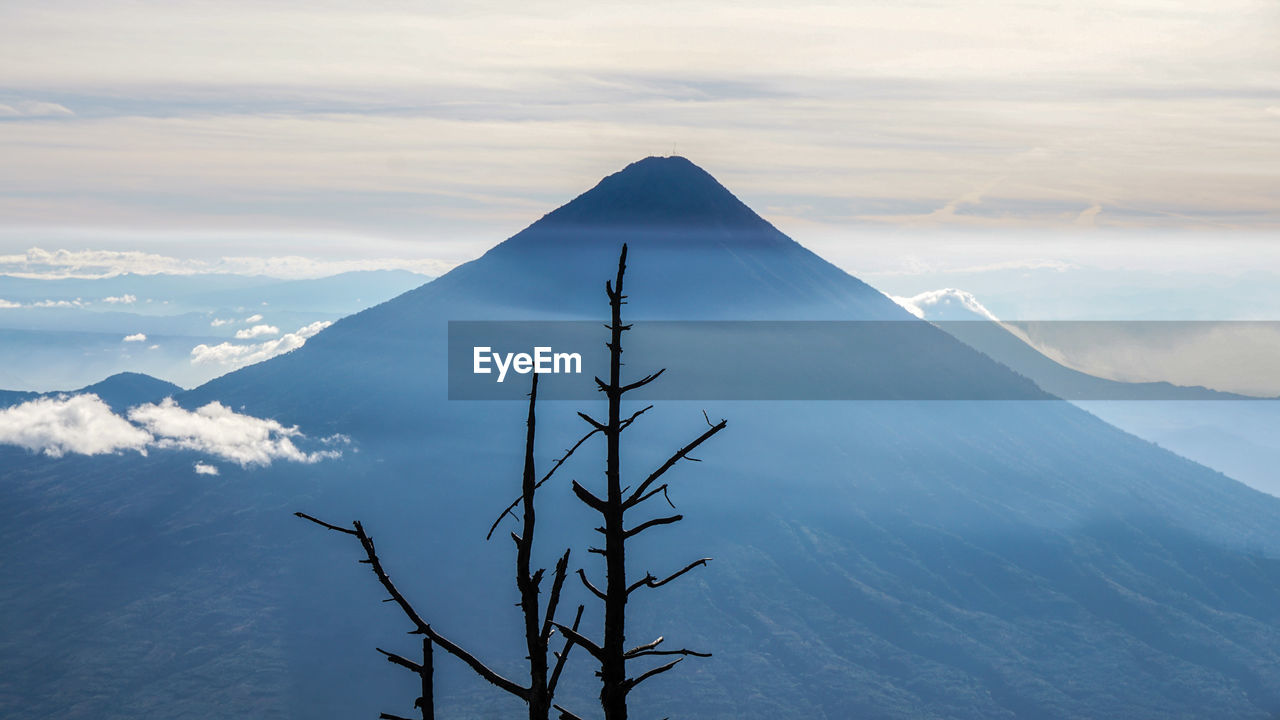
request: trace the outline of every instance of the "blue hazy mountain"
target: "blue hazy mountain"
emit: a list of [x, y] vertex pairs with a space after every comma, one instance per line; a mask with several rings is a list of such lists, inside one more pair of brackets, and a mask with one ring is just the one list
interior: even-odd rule
[[[708, 569], [633, 599], [631, 635], [638, 645], [662, 634], [671, 644], [715, 652], [636, 690], [635, 715], [695, 718], [1265, 718], [1280, 708], [1280, 501], [1112, 427], [1068, 403], [1049, 399], [1030, 380], [903, 311], [883, 295], [794, 243], [686, 159], [652, 157], [630, 166], [477, 259], [420, 288], [338, 322], [295, 352], [232, 373], [178, 397], [188, 407], [215, 400], [322, 435], [338, 431], [354, 438], [341, 460], [253, 469], [227, 466], [216, 480], [192, 474], [193, 453], [50, 459], [1, 450], [0, 500], [14, 519], [0, 527], [0, 611], [10, 625], [0, 637], [0, 713], [37, 717], [337, 717], [410, 712], [413, 678], [386, 663], [373, 647], [412, 651], [401, 618], [385, 603], [352, 544], [290, 517], [298, 509], [337, 521], [364, 520], [396, 580], [441, 632], [470, 646], [501, 672], [515, 674], [522, 664], [508, 544], [482, 536], [518, 486], [524, 428], [522, 403], [448, 401], [443, 366], [449, 320], [601, 319], [620, 244], [629, 242], [628, 319], [892, 321], [919, 328], [911, 348], [864, 348], [887, 367], [848, 366], [834, 353], [831, 366], [900, 385], [980, 383], [1015, 401], [662, 402], [626, 432], [623, 471], [632, 483], [706, 426], [702, 413], [729, 419], [729, 428], [668, 476], [684, 524], [646, 536], [629, 557], [634, 572], [664, 574], [701, 555], [715, 558]], [[597, 576], [590, 520], [567, 488], [570, 477], [590, 486], [601, 481], [603, 446], [588, 444], [540, 494], [538, 553], [543, 565], [571, 546], [574, 564]], [[512, 717], [519, 709], [446, 658], [437, 658], [439, 717]], [[600, 401], [541, 403], [537, 459], [543, 469], [584, 432], [576, 410], [600, 411]], [[580, 657], [571, 662], [559, 700], [590, 718], [592, 667]], [[574, 584], [566, 605], [592, 601]], [[756, 352], [784, 356], [788, 348], [764, 344]], [[628, 364], [631, 378], [655, 370]]]
[[95, 394], [114, 410], [119, 413], [131, 407], [146, 403], [155, 403], [183, 392], [183, 388], [175, 384], [140, 373], [126, 372], [113, 375], [103, 380], [76, 390], [37, 393], [33, 392], [0, 390], [0, 407], [10, 406], [41, 397], [64, 395]]

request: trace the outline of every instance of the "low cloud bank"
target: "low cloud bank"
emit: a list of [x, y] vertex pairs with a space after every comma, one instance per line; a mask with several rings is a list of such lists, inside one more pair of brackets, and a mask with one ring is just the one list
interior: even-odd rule
[[94, 455], [113, 453], [125, 450], [134, 450], [144, 454], [154, 439], [151, 434], [118, 416], [95, 394], [58, 398], [40, 398], [0, 411], [0, 443], [17, 446], [52, 457], [60, 457], [68, 453]]
[[[192, 364], [215, 364], [227, 366], [241, 366], [256, 363], [302, 347], [308, 339], [331, 325], [331, 321], [317, 321], [280, 337], [259, 343], [243, 344], [225, 342], [215, 345], [199, 344], [190, 351]], [[269, 334], [270, 329], [278, 332], [278, 329], [270, 326], [255, 326], [251, 331], [266, 327], [267, 331], [259, 331], [256, 335]], [[257, 336], [253, 334], [243, 335], [237, 333], [237, 338], [243, 339]]]
[[[53, 458], [69, 454], [96, 455], [135, 451], [145, 456], [150, 448], [192, 450], [243, 466], [267, 466], [276, 461], [311, 463], [339, 457], [342, 452], [331, 447], [350, 443], [344, 435], [311, 440], [295, 426], [285, 426], [277, 421], [238, 413], [216, 401], [192, 411], [184, 409], [170, 398], [130, 409], [125, 417], [119, 416], [95, 394], [36, 399], [0, 411], [0, 444], [15, 445]], [[217, 475], [218, 467], [198, 461], [194, 467], [197, 474]], [[307, 442], [319, 443], [330, 449], [307, 451], [298, 445]]]
[[293, 440], [305, 437], [297, 427], [285, 427], [277, 421], [237, 413], [216, 401], [191, 412], [181, 408], [170, 397], [158, 404], [147, 404], [129, 410], [128, 419], [140, 425], [153, 435], [155, 447], [195, 450], [246, 466], [251, 465], [268, 465], [275, 460], [309, 463], [340, 456], [340, 451], [326, 450], [308, 453], [298, 449]]

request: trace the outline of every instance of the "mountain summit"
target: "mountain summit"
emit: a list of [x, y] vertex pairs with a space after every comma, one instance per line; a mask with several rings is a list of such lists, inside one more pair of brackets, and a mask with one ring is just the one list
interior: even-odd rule
[[664, 229], [678, 232], [716, 230], [753, 233], [771, 237], [775, 241], [785, 240], [785, 236], [753, 211], [708, 173], [687, 159], [679, 156], [659, 157], [654, 156], [638, 161], [603, 179], [594, 187], [532, 225], [530, 231], [569, 227], [588, 228]]

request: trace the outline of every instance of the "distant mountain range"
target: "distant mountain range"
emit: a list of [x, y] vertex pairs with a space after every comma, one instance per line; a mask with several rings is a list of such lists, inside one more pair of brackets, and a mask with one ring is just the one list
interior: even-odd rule
[[[1, 450], [0, 500], [12, 519], [0, 528], [0, 610], [9, 625], [0, 640], [0, 714], [30, 717], [331, 717], [408, 711], [414, 689], [372, 649], [404, 646], [402, 622], [384, 603], [350, 545], [289, 517], [293, 510], [366, 523], [402, 588], [422, 604], [437, 629], [466, 642], [505, 673], [521, 666], [508, 545], [483, 542], [484, 532], [519, 484], [523, 419], [521, 403], [448, 401], [445, 365], [448, 320], [604, 319], [604, 280], [612, 275], [621, 242], [629, 242], [628, 320], [891, 320], [919, 330], [912, 362], [886, 347], [873, 375], [895, 384], [978, 382], [1007, 391], [1016, 401], [754, 402], [662, 402], [628, 430], [623, 461], [629, 483], [706, 424], [701, 411], [729, 419], [728, 429], [671, 475], [671, 495], [687, 522], [637, 548], [632, 572], [663, 571], [705, 554], [710, 566], [634, 603], [636, 642], [657, 636], [714, 653], [636, 691], [636, 716], [702, 718], [1263, 718], [1280, 710], [1280, 501], [1113, 427], [1068, 403], [1050, 399], [1026, 377], [905, 312], [885, 296], [788, 239], [690, 161], [673, 157], [638, 161], [473, 261], [423, 286], [337, 322], [293, 352], [235, 371], [176, 397], [188, 409], [213, 401], [320, 436], [340, 432], [353, 440], [340, 460], [224, 471], [216, 480], [192, 474], [193, 452], [50, 459]], [[542, 564], [565, 546], [592, 576], [591, 526], [566, 487], [570, 476], [591, 487], [600, 482], [603, 447], [588, 444], [539, 496]], [[437, 678], [440, 717], [510, 717], [518, 710], [444, 657]], [[583, 432], [575, 411], [598, 409], [591, 403], [545, 402], [540, 413], [537, 461], [544, 468]], [[561, 701], [591, 716], [593, 668], [571, 660]], [[627, 365], [630, 378], [657, 369]]]
[[1280, 481], [1274, 469], [1280, 466], [1280, 403], [1197, 387], [1182, 387], [1164, 383], [1126, 383], [1093, 376], [1057, 363], [1002, 326], [971, 294], [950, 288], [918, 296], [928, 301], [912, 304], [922, 315], [955, 337], [1033, 380], [1041, 388], [1076, 403], [1109, 423], [1273, 495], [1280, 495]]
[[381, 302], [429, 281], [429, 277], [399, 270], [350, 272], [320, 279], [298, 280], [218, 274], [168, 275], [123, 275], [93, 279], [36, 279], [0, 275], [0, 388], [37, 391], [72, 386], [123, 371], [141, 371], [191, 387], [238, 367], [233, 364], [193, 362], [192, 349], [200, 344], [250, 344], [236, 335], [258, 326], [275, 332], [248, 338], [260, 343], [290, 333], [314, 323], [331, 321]]

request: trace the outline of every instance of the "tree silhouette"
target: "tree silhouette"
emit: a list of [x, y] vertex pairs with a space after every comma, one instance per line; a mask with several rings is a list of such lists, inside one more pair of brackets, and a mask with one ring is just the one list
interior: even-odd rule
[[[619, 451], [622, 432], [652, 405], [623, 418], [620, 411], [624, 395], [655, 381], [665, 370], [661, 370], [624, 385], [622, 378], [622, 334], [632, 328], [622, 322], [622, 308], [627, 298], [623, 291], [628, 246], [622, 245], [616, 277], [613, 283], [606, 281], [605, 288], [611, 306], [610, 339], [607, 345], [610, 352], [609, 381], [595, 377], [596, 386], [608, 399], [608, 417], [603, 423], [582, 412], [578, 414], [593, 428], [591, 434], [602, 433], [607, 440], [605, 496], [598, 496], [574, 480], [572, 486], [575, 496], [603, 517], [603, 525], [595, 529], [604, 536], [604, 548], [592, 547], [588, 551], [603, 556], [606, 568], [605, 589], [599, 589], [581, 568], [576, 571], [584, 586], [604, 604], [603, 641], [596, 643], [578, 632], [577, 628], [557, 625], [567, 638], [586, 649], [599, 662], [601, 685], [600, 699], [606, 720], [627, 720], [627, 695], [639, 684], [671, 669], [688, 656], [707, 657], [711, 655], [686, 649], [660, 649], [664, 637], [627, 649], [626, 644], [626, 610], [629, 597], [637, 591], [658, 588], [711, 560], [702, 557], [661, 579], [649, 573], [634, 581], [627, 576], [626, 542], [649, 529], [678, 522], [684, 518], [679, 514], [652, 518], [627, 528], [627, 513], [660, 494], [675, 509], [667, 494], [668, 484], [660, 481], [664, 474], [689, 454], [727, 426], [725, 419], [714, 424], [704, 415], [709, 429], [677, 451], [628, 493], [623, 486]], [[661, 656], [677, 656], [673, 660], [628, 677], [627, 661]], [[577, 716], [557, 705], [563, 720], [580, 720]]]
[[[434, 720], [433, 643], [461, 660], [488, 682], [526, 702], [529, 720], [548, 720], [558, 682], [573, 643], [567, 639], [551, 668], [548, 657], [551, 638], [556, 628], [566, 627], [554, 621], [567, 573], [570, 551], [566, 550], [556, 564], [545, 612], [540, 608], [539, 593], [546, 569], [531, 570], [536, 515], [534, 502], [537, 487], [547, 480], [581, 444], [576, 445], [560, 459], [541, 481], [536, 481], [534, 458], [538, 374], [533, 374], [530, 389], [521, 498], [504, 513], [503, 517], [522, 504], [521, 532], [510, 534], [516, 546], [516, 584], [520, 597], [529, 672], [529, 685], [523, 686], [496, 673], [469, 652], [438, 633], [418, 612], [391, 580], [378, 555], [373, 541], [358, 520], [349, 528], [341, 527], [300, 512], [295, 515], [331, 530], [356, 537], [365, 553], [362, 563], [368, 564], [390, 597], [386, 600], [397, 604], [413, 626], [411, 633], [422, 635], [422, 661], [416, 662], [399, 655], [377, 648], [392, 663], [416, 673], [420, 677], [421, 689], [415, 704], [423, 720]], [[579, 606], [569, 632], [577, 632], [584, 608]], [[409, 720], [400, 716], [383, 712], [379, 717], [385, 720]]]
[[[622, 433], [653, 406], [649, 405], [623, 418], [620, 410], [624, 395], [659, 379], [664, 369], [625, 385], [622, 380], [622, 334], [632, 328], [622, 323], [623, 288], [628, 248], [622, 245], [615, 279], [604, 284], [611, 308], [609, 380], [593, 379], [609, 402], [606, 422], [578, 413], [592, 428], [564, 453], [541, 479], [537, 479], [534, 457], [538, 373], [533, 374], [530, 389], [521, 494], [493, 522], [485, 539], [491, 538], [504, 518], [515, 517], [521, 522], [520, 533], [510, 533], [516, 547], [516, 584], [520, 599], [530, 680], [527, 687], [505, 678], [432, 628], [397, 588], [384, 569], [373, 542], [358, 520], [348, 529], [299, 512], [295, 515], [331, 530], [356, 537], [377, 579], [413, 625], [412, 633], [422, 635], [422, 660], [417, 662], [379, 648], [389, 661], [419, 675], [422, 693], [415, 703], [423, 720], [433, 720], [433, 648], [436, 644], [465, 663], [483, 679], [527, 703], [529, 720], [546, 720], [553, 706], [564, 720], [582, 720], [552, 700], [571, 648], [579, 644], [599, 662], [600, 701], [606, 720], [627, 720], [627, 697], [638, 684], [669, 670], [688, 656], [707, 657], [711, 654], [685, 649], [662, 649], [663, 637], [628, 649], [626, 645], [626, 606], [632, 593], [659, 588], [711, 560], [701, 557], [662, 579], [647, 572], [639, 580], [627, 577], [626, 542], [649, 529], [682, 521], [680, 514], [650, 518], [627, 528], [627, 513], [659, 495], [673, 508], [663, 476], [682, 460], [697, 461], [688, 455], [727, 426], [725, 419], [713, 424], [703, 412], [709, 429], [670, 456], [633, 489], [623, 487], [619, 452]], [[576, 497], [603, 517], [603, 524], [595, 529], [604, 536], [604, 547], [590, 547], [588, 551], [603, 556], [606, 568], [605, 590], [600, 590], [581, 567], [576, 571], [584, 587], [604, 604], [603, 640], [597, 644], [579, 631], [584, 607], [579, 605], [571, 626], [555, 621], [571, 554], [567, 549], [556, 564], [545, 611], [538, 600], [545, 569], [531, 570], [536, 517], [535, 494], [581, 446], [598, 433], [606, 437], [606, 489], [602, 498], [574, 480], [571, 487]], [[671, 660], [628, 677], [627, 662], [644, 658], [676, 656]], [[560, 653], [550, 653], [550, 641], [556, 629], [566, 637]], [[384, 720], [408, 720], [384, 712]], [[556, 658], [552, 667], [547, 655]]]

